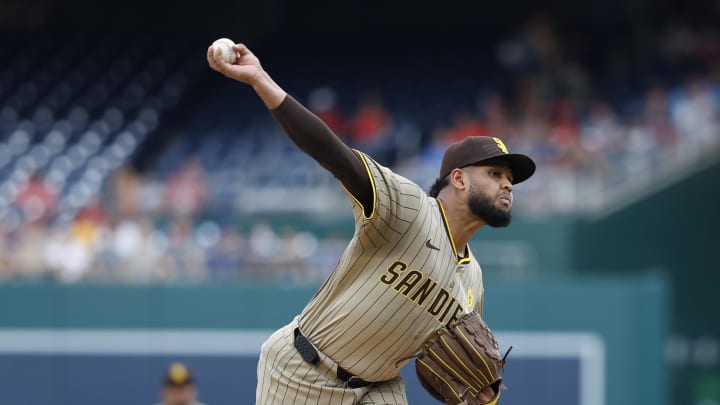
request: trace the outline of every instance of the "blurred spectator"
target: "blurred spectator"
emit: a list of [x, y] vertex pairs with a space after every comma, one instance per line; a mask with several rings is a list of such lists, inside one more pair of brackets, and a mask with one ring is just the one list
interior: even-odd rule
[[603, 100], [597, 100], [591, 104], [587, 118], [580, 131], [580, 142], [581, 146], [587, 154], [588, 161], [586, 162], [590, 169], [599, 174], [605, 171], [604, 162], [617, 162], [618, 157], [624, 141], [623, 136], [623, 130], [611, 105]]
[[164, 193], [163, 184], [157, 175], [151, 172], [144, 172], [139, 177], [140, 182], [137, 197], [138, 198], [137, 205], [138, 210], [141, 215], [152, 215], [157, 216], [162, 214]]
[[433, 131], [430, 141], [427, 143], [418, 156], [419, 164], [426, 167], [438, 167], [442, 159], [444, 151], [446, 150], [448, 143], [446, 135], [446, 131], [444, 128], [440, 128]]
[[713, 144], [717, 144], [720, 139], [720, 110], [718, 101], [709, 82], [703, 78], [697, 77], [690, 80], [679, 95], [672, 111], [672, 116], [680, 136], [683, 149], [696, 151]]
[[220, 282], [241, 280], [242, 276], [245, 271], [245, 263], [246, 242], [243, 236], [238, 230], [233, 227], [228, 227], [222, 231], [220, 240], [211, 247], [208, 252], [208, 269], [211, 280]]
[[585, 166], [587, 162], [587, 155], [580, 142], [580, 126], [577, 120], [576, 106], [568, 97], [560, 97], [553, 103], [551, 115], [551, 121], [549, 129], [549, 140], [557, 150], [558, 154], [555, 164], [569, 168], [581, 168]]
[[47, 245], [44, 256], [49, 269], [59, 281], [67, 283], [75, 283], [84, 280], [93, 262], [93, 252], [92, 240], [89, 240], [90, 234], [84, 222], [75, 222], [68, 228], [55, 228]]
[[207, 199], [209, 192], [204, 169], [200, 160], [194, 157], [190, 157], [183, 162], [179, 170], [171, 175], [168, 179], [165, 185], [164, 196], [164, 206], [171, 215], [185, 218], [191, 217], [200, 211], [203, 207]]
[[361, 96], [357, 110], [350, 120], [348, 129], [350, 138], [350, 144], [374, 156], [381, 161], [388, 162], [390, 149], [392, 148], [389, 138], [391, 133], [392, 119], [390, 112], [386, 109], [380, 92], [376, 90], [368, 90]]
[[335, 90], [328, 86], [315, 88], [308, 96], [308, 108], [325, 122], [332, 131], [342, 138], [346, 138], [345, 126], [346, 126], [344, 115], [337, 104], [337, 95]]
[[485, 117], [488, 132], [492, 136], [497, 136], [509, 142], [514, 142], [514, 139], [517, 135], [510, 117], [506, 101], [499, 94], [492, 94], [487, 96], [483, 97], [478, 100], [479, 108]]
[[114, 273], [114, 279], [134, 283], [138, 282], [145, 283], [160, 280], [162, 268], [160, 264], [161, 258], [165, 255], [167, 247], [163, 237], [159, 233], [150, 219], [143, 217], [129, 217], [119, 220], [110, 234], [105, 246], [103, 258], [103, 264]]
[[204, 281], [207, 275], [206, 258], [205, 253], [201, 247], [196, 243], [193, 226], [193, 222], [187, 218], [176, 218], [170, 222], [168, 232], [168, 250], [161, 261], [165, 264], [161, 268], [165, 271], [161, 276], [163, 280], [173, 282], [193, 282]]
[[13, 237], [12, 250], [8, 252], [9, 256], [10, 264], [14, 270], [16, 276], [28, 280], [38, 280], [43, 278], [48, 275], [48, 268], [43, 259], [43, 252], [46, 246], [47, 240], [45, 234], [47, 229], [39, 224], [27, 223], [18, 229]]
[[655, 86], [650, 88], [645, 92], [644, 99], [644, 119], [654, 139], [662, 150], [668, 150], [674, 147], [676, 142], [676, 132], [671, 121], [670, 108], [670, 101], [666, 89], [660, 86]]
[[58, 191], [50, 182], [45, 182], [41, 172], [35, 171], [27, 181], [20, 185], [14, 200], [14, 204], [21, 210], [24, 220], [31, 223], [40, 224], [44, 224], [48, 222], [56, 212], [58, 200], [57, 195]]
[[138, 213], [138, 205], [141, 182], [139, 175], [129, 166], [126, 165], [119, 168], [112, 176], [113, 199], [116, 210], [120, 216], [135, 215]]
[[517, 84], [514, 104], [517, 117], [517, 123], [518, 127], [517, 134], [519, 138], [517, 142], [548, 143], [550, 109], [540, 80], [531, 77], [521, 79]]
[[162, 386], [161, 397], [161, 401], [155, 405], [205, 405], [198, 401], [198, 392], [195, 379], [186, 365], [182, 363], [177, 362], [170, 365], [164, 377]]
[[644, 176], [649, 176], [652, 163], [652, 159], [657, 149], [657, 144], [651, 132], [641, 116], [633, 115], [628, 124], [625, 135], [625, 150], [624, 173], [631, 173], [634, 181], [641, 180]]
[[579, 139], [580, 131], [580, 127], [577, 121], [577, 107], [569, 98], [564, 97], [556, 99], [552, 107], [551, 118], [552, 122], [550, 130], [551, 140], [559, 145], [561, 149], [566, 150], [573, 148]]
[[274, 257], [279, 251], [279, 242], [277, 234], [269, 223], [265, 222], [257, 222], [252, 227], [249, 233], [248, 250], [248, 269], [253, 278], [269, 280], [275, 280], [277, 272], [273, 265], [269, 267], [264, 264], [273, 262]]
[[315, 281], [312, 277], [312, 271], [310, 267], [310, 260], [316, 252], [318, 248], [318, 243], [317, 239], [312, 233], [306, 232], [297, 232], [292, 229], [285, 229], [281, 234], [279, 240], [279, 250], [280, 254], [276, 264], [282, 270], [281, 278], [285, 281], [289, 281], [295, 284], [306, 284]]
[[[113, 209], [119, 216], [124, 217], [136, 215], [159, 215], [166, 208], [164, 198], [170, 198], [159, 178], [151, 173], [140, 173], [131, 166], [125, 165], [114, 172], [111, 178], [111, 187]], [[172, 181], [182, 183], [188, 180], [178, 175]], [[192, 196], [192, 192], [188, 192], [191, 196], [178, 195], [179, 198], [197, 198], [197, 196]], [[180, 194], [181, 190], [175, 189], [171, 192]], [[186, 186], [182, 184], [172, 186], [179, 188]], [[189, 204], [183, 201], [179, 204]]]
[[487, 126], [476, 116], [468, 112], [459, 112], [454, 114], [452, 126], [444, 133], [444, 143], [449, 144], [464, 139], [469, 136], [486, 136], [491, 135]]
[[106, 222], [107, 218], [107, 214], [106, 209], [98, 195], [94, 195], [94, 196], [90, 198], [89, 202], [82, 207], [81, 207], [76, 216], [79, 219], [87, 221], [91, 223], [96, 227], [100, 227]]

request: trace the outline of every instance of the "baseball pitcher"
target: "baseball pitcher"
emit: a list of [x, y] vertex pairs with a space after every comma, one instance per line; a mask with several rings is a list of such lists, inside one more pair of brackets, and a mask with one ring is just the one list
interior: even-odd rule
[[360, 151], [349, 148], [318, 118], [285, 92], [262, 67], [258, 59], [245, 45], [237, 44], [233, 48], [238, 57], [231, 63], [223, 61], [220, 50], [210, 46], [206, 54], [210, 67], [228, 77], [251, 86], [294, 143], [340, 181], [350, 199], [355, 220], [355, 233], [335, 268], [305, 308], [287, 325], [276, 331], [262, 346], [258, 368], [257, 405], [306, 404], [407, 404], [404, 383], [399, 374], [401, 367], [415, 357], [419, 378], [431, 395], [445, 403], [495, 404], [501, 389], [500, 369], [505, 362], [490, 331], [481, 319], [484, 289], [481, 268], [467, 243], [481, 226], [502, 227], [510, 224], [514, 185], [528, 179], [535, 171], [534, 161], [525, 155], [509, 153], [501, 139], [490, 137], [469, 137], [448, 147], [442, 160], [438, 178], [429, 193], [425, 193], [417, 184], [391, 171]]

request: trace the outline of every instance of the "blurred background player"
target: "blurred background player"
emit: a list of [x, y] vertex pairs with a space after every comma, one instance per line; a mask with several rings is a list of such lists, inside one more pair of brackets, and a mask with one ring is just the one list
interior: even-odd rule
[[170, 365], [165, 375], [161, 394], [162, 400], [155, 405], [206, 405], [197, 400], [198, 394], [194, 378], [187, 366], [179, 362], [175, 362]]

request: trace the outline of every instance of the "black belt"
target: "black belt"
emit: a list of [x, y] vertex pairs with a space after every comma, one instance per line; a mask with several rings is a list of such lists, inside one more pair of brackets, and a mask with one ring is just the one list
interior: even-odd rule
[[[294, 333], [294, 346], [305, 362], [317, 367], [320, 362], [319, 354], [315, 348], [307, 338], [300, 332], [299, 328], [295, 328]], [[349, 388], [359, 388], [371, 385], [372, 383], [355, 376], [343, 368], [338, 365], [337, 370], [337, 377], [341, 380], [346, 381]]]

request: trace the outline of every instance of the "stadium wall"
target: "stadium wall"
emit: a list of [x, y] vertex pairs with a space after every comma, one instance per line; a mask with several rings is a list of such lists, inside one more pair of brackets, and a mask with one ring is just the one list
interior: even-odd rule
[[577, 226], [575, 249], [567, 253], [575, 255], [571, 260], [574, 267], [581, 270], [611, 272], [625, 272], [630, 268], [657, 268], [665, 271], [673, 282], [672, 295], [675, 313], [684, 315], [673, 317], [673, 328], [688, 334], [713, 333], [720, 336], [720, 324], [710, 319], [707, 309], [715, 306], [717, 299], [717, 286], [720, 282], [720, 274], [718, 270], [718, 230], [720, 226], [720, 187], [720, 162], [689, 175], [656, 193], [608, 216], [592, 221], [579, 222]]
[[[720, 382], [717, 349], [720, 338], [720, 324], [717, 320], [717, 287], [720, 283], [718, 256], [720, 217], [718, 210], [720, 203], [720, 163], [699, 162], [691, 173], [676, 174], [677, 178], [669, 185], [629, 206], [610, 215], [591, 221], [577, 222], [575, 249], [569, 252], [574, 267], [590, 273], [617, 274], [632, 273], [632, 268], [656, 268], [665, 274], [671, 287], [668, 292], [671, 305], [668, 313], [669, 331], [680, 350], [669, 354], [672, 360], [670, 380], [673, 403], [687, 403], [689, 390], [692, 402], [720, 401]], [[707, 346], [709, 341], [710, 352], [702, 348]]]
[[[0, 285], [0, 370], [7, 402], [12, 404], [22, 393], [12, 393], [22, 388], [23, 404], [83, 404], [101, 398], [104, 391], [118, 391], [115, 398], [127, 400], [129, 386], [136, 402], [153, 401], [162, 365], [171, 360], [172, 349], [186, 341], [202, 347], [204, 340], [192, 336], [208, 336], [202, 356], [191, 357], [189, 361], [203, 374], [198, 380], [207, 382], [200, 388], [204, 398], [215, 403], [250, 403], [254, 395], [254, 356], [262, 335], [288, 322], [314, 293], [315, 288], [288, 289], [273, 286], [129, 287], [86, 285]], [[501, 338], [501, 347], [515, 346], [507, 367], [508, 389], [503, 402], [512, 405], [540, 397], [583, 396], [583, 390], [596, 389], [594, 398], [562, 400], [555, 403], [606, 404], [666, 403], [665, 372], [662, 356], [667, 310], [665, 280], [658, 274], [648, 273], [640, 276], [585, 279], [558, 277], [527, 281], [487, 280], [486, 318]], [[568, 337], [583, 337], [601, 352], [600, 373], [582, 386], [583, 366], [569, 367], [567, 361]], [[217, 333], [237, 333], [249, 342], [227, 352], [226, 359], [236, 355], [241, 356], [243, 365], [235, 367], [220, 362]], [[55, 393], [50, 403], [46, 398], [33, 402], [26, 387], [34, 387], [39, 392]], [[411, 397], [426, 398], [413, 381], [407, 381]], [[535, 363], [532, 355], [542, 353], [559, 355]], [[578, 346], [574, 357], [582, 360], [586, 346]], [[187, 359], [190, 354], [180, 349], [175, 357]], [[34, 368], [33, 372], [18, 372], [20, 366]], [[541, 384], [546, 388], [543, 394], [534, 384]], [[133, 341], [135, 352], [126, 352]], [[81, 336], [85, 343], [72, 342]]]

